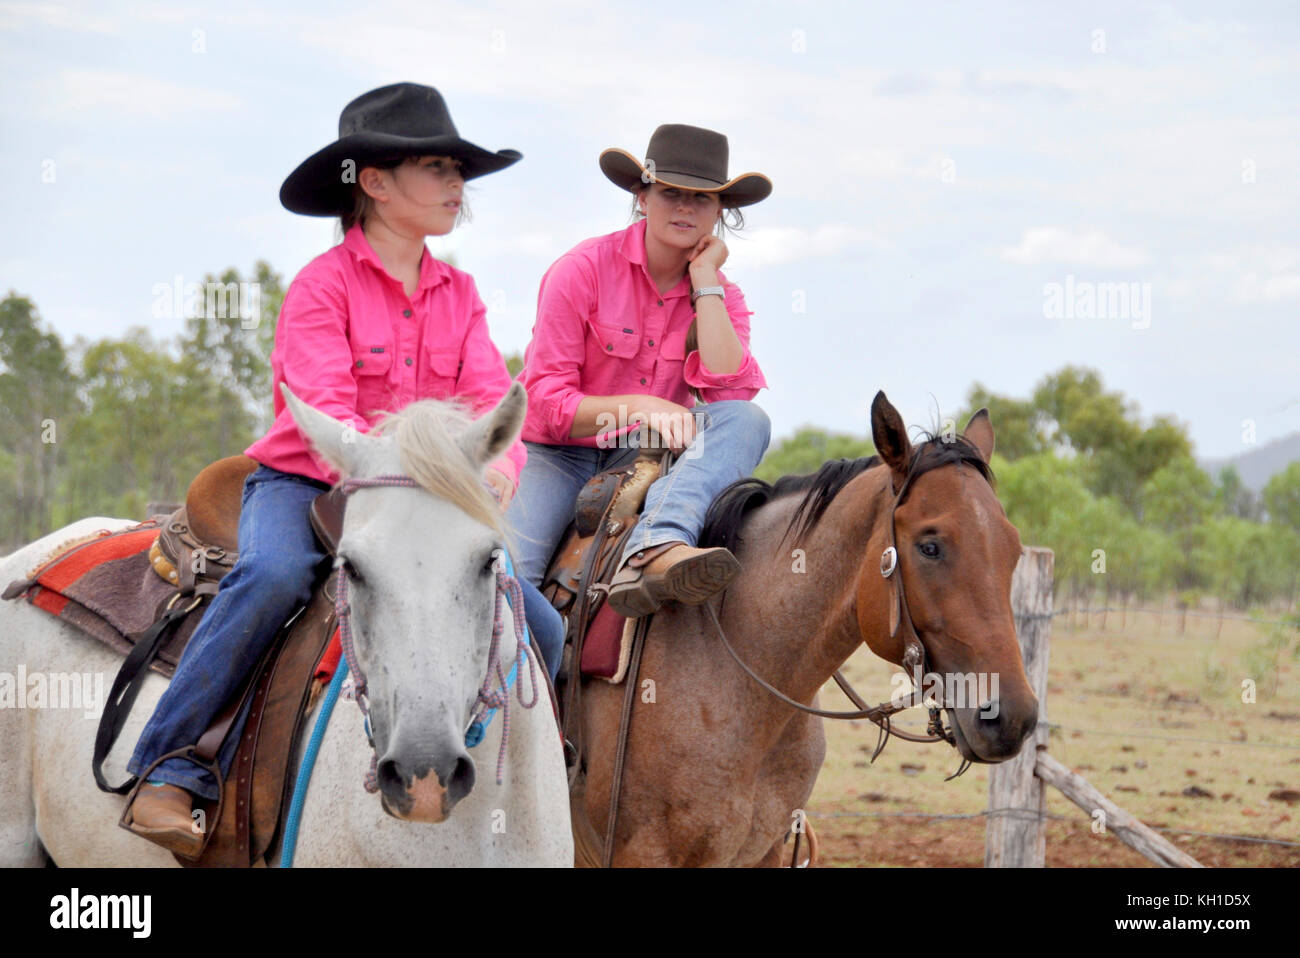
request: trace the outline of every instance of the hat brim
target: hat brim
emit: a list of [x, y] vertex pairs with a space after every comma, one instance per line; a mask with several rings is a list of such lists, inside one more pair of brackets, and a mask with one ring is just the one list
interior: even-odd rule
[[654, 174], [630, 153], [618, 148], [608, 148], [600, 154], [599, 165], [606, 177], [623, 189], [635, 192], [648, 184], [657, 182], [666, 185], [699, 192], [716, 193], [725, 207], [733, 208], [754, 204], [768, 197], [772, 190], [771, 180], [763, 174], [754, 172], [741, 174], [723, 183], [689, 174], [667, 170], [656, 170]]
[[[285, 180], [280, 191], [281, 204], [289, 211], [306, 215], [337, 216], [351, 205], [352, 187], [356, 175], [367, 161], [404, 156], [437, 155], [450, 156], [460, 160], [463, 178], [468, 180], [502, 170], [522, 158], [522, 153], [509, 149], [491, 152], [459, 137], [450, 135], [424, 138], [411, 138], [382, 133], [366, 132], [343, 137], [304, 160]], [[352, 160], [352, 179], [345, 181], [345, 163]]]

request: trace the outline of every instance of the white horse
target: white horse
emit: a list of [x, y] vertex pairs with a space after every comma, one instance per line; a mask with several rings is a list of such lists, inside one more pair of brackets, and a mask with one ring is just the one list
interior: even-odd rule
[[[325, 459], [350, 478], [408, 474], [420, 487], [360, 487], [350, 495], [338, 551], [347, 561], [356, 659], [367, 681], [374, 750], [367, 742], [360, 708], [340, 697], [323, 740], [305, 801], [293, 864], [304, 866], [569, 866], [573, 860], [567, 780], [560, 739], [538, 661], [540, 692], [535, 708], [523, 709], [514, 691], [502, 785], [496, 783], [496, 764], [505, 722], [497, 715], [474, 752], [484, 767], [480, 775], [464, 741], [470, 714], [486, 676], [496, 593], [493, 553], [504, 544], [504, 520], [482, 484], [484, 468], [512, 443], [522, 427], [527, 397], [516, 382], [495, 409], [474, 422], [458, 406], [434, 401], [415, 403], [367, 436], [284, 393], [299, 427]], [[90, 774], [97, 710], [58, 708], [48, 697], [41, 708], [0, 707], [0, 866], [41, 865], [47, 855], [59, 866], [161, 866], [176, 864], [169, 852], [117, 826], [125, 798], [98, 790]], [[100, 674], [107, 689], [122, 657], [24, 601], [0, 602], [0, 673], [16, 674]], [[128, 520], [86, 519], [0, 559], [0, 586], [28, 575], [58, 544], [96, 530], [124, 528]], [[125, 763], [167, 682], [151, 672], [105, 767], [110, 780], [125, 780]], [[508, 604], [499, 660], [508, 674], [516, 655]], [[373, 756], [378, 760], [379, 795], [362, 787]], [[529, 669], [521, 666], [517, 680], [530, 698]], [[272, 847], [266, 861], [278, 863], [281, 849]]]

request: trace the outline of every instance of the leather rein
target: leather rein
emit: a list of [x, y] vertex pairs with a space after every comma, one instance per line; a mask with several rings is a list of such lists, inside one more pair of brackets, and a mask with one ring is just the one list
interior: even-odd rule
[[[858, 709], [851, 711], [830, 711], [806, 705], [788, 696], [758, 675], [739, 655], [729, 641], [719, 620], [713, 602], [708, 602], [706, 607], [725, 649], [748, 676], [774, 697], [797, 710], [824, 718], [843, 720], [868, 719], [881, 728], [878, 743], [871, 757], [873, 763], [892, 735], [908, 741], [928, 743], [943, 741], [956, 747], [954, 731], [944, 726], [940, 705], [928, 705], [929, 719], [926, 736], [893, 728], [891, 719], [894, 714], [925, 703], [922, 691], [918, 686], [905, 698], [869, 706], [838, 669], [832, 674], [835, 682]], [[895, 510], [902, 501], [917, 473], [913, 471], [908, 473], [890, 505], [887, 545], [881, 555], [880, 572], [890, 585], [890, 637], [896, 636], [902, 624], [904, 649], [902, 665], [910, 676], [928, 674], [928, 657], [912, 620], [905, 595], [895, 536]], [[972, 762], [963, 757], [961, 767], [944, 781], [963, 775]]]

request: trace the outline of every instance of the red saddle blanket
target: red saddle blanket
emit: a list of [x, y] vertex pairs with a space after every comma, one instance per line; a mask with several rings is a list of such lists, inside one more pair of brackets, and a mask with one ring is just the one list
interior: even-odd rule
[[[159, 516], [118, 532], [101, 531], [88, 540], [74, 541], [62, 546], [23, 581], [9, 586], [15, 596], [21, 588], [30, 603], [125, 655], [133, 648], [136, 635], [148, 628], [160, 617], [177, 590], [152, 569], [148, 553], [168, 517]], [[167, 677], [171, 677], [187, 642], [202, 617], [193, 614], [183, 622], [152, 663], [152, 669]], [[337, 629], [314, 675], [323, 683], [330, 680], [342, 652]]]
[[[74, 541], [60, 548], [24, 581], [10, 585], [6, 598], [21, 590], [29, 602], [126, 656], [134, 645], [134, 638], [157, 620], [177, 590], [154, 571], [147, 555], [167, 517], [159, 516], [118, 532], [101, 531], [88, 540]], [[190, 615], [152, 663], [152, 668], [170, 678], [199, 617]]]

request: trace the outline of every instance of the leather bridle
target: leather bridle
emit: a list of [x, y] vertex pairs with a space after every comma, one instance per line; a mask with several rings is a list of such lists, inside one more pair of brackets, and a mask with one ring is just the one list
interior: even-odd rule
[[[800, 711], [825, 718], [845, 720], [869, 719], [881, 729], [871, 762], [882, 752], [891, 735], [913, 742], [926, 743], [945, 741], [956, 747], [955, 732], [944, 727], [941, 710], [947, 703], [928, 705], [929, 719], [926, 736], [892, 728], [891, 718], [894, 714], [924, 703], [923, 691], [919, 684], [907, 697], [869, 707], [838, 669], [833, 676], [838, 686], [858, 708], [853, 711], [829, 711], [805, 705], [786, 695], [758, 675], [741, 658], [729, 642], [711, 601], [706, 606], [724, 647], [741, 668], [760, 686], [782, 702]], [[896, 542], [895, 513], [918, 473], [915, 461], [891, 502], [887, 530], [888, 539], [880, 559], [880, 573], [890, 585], [890, 637], [897, 636], [901, 625], [904, 650], [901, 664], [911, 677], [928, 675], [928, 656], [912, 619], [906, 598]], [[972, 762], [963, 756], [962, 765], [946, 781], [963, 774]]]

